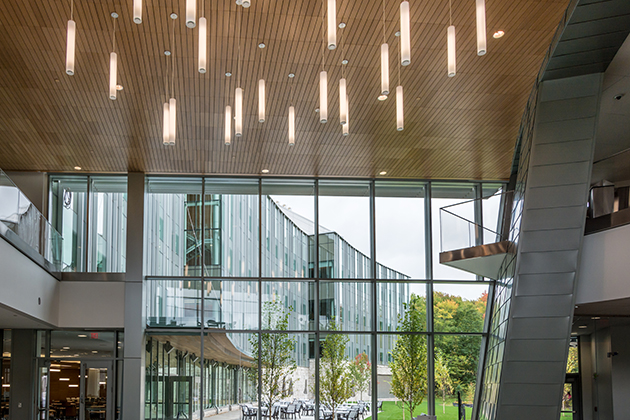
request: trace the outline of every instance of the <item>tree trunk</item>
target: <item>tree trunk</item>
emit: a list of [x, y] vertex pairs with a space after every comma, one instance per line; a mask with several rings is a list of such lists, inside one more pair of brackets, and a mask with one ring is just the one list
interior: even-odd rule
[[445, 391], [443, 388], [443, 414], [445, 414], [445, 404], [446, 406], [445, 397]]

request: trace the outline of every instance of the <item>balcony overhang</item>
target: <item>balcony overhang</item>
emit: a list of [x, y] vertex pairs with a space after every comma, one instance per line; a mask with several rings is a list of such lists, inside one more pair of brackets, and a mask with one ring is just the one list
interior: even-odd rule
[[492, 279], [497, 280], [502, 262], [510, 249], [510, 241], [499, 242], [454, 250], [442, 252], [440, 254], [440, 263], [452, 267], [480, 276]]

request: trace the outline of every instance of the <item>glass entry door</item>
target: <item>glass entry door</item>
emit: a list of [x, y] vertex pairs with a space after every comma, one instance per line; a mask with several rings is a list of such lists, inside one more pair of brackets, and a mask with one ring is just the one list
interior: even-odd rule
[[575, 373], [568, 373], [566, 376], [563, 393], [561, 414], [560, 417], [561, 420], [582, 420], [581, 403], [581, 391], [579, 374]]
[[111, 362], [104, 362], [97, 361], [93, 362], [81, 362], [80, 401], [80, 413], [79, 420], [112, 420], [112, 407], [113, 385], [112, 366]]
[[192, 376], [172, 376], [165, 378], [166, 384], [164, 411], [165, 419], [170, 420], [190, 419], [192, 414]]
[[38, 419], [90, 420], [94, 419], [103, 420], [113, 420], [114, 389], [113, 366], [112, 361], [88, 361], [52, 360], [50, 361], [41, 361], [39, 368], [38, 401]]

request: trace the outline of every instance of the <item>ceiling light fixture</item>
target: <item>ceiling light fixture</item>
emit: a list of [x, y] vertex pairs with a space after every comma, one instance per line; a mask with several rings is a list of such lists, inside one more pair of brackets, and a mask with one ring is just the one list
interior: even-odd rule
[[258, 44], [258, 46], [260, 49], [264, 49], [266, 47], [265, 43], [262, 43], [262, 42]]
[[295, 109], [293, 105], [293, 81], [295, 76], [292, 72], [290, 75], [289, 73], [290, 83], [290, 102], [288, 120], [288, 127], [289, 145], [294, 147], [295, 143]]
[[70, 19], [67, 24], [67, 34], [66, 57], [66, 73], [71, 76], [74, 75], [75, 69], [75, 56], [76, 34], [76, 24], [73, 18], [73, 0], [71, 0], [71, 15]]
[[242, 4], [243, 8], [248, 8], [252, 5], [251, 4], [250, 0], [242, 0]]
[[199, 19], [199, 27], [198, 60], [198, 69], [199, 73], [206, 73], [207, 69], [207, 21], [205, 17], [205, 0], [202, 3], [201, 13], [200, 11], [201, 16]]
[[[322, 70], [319, 75], [319, 94], [320, 104], [319, 111], [320, 123], [326, 123], [327, 121], [327, 73], [325, 70], [325, 42], [326, 44], [324, 29], [324, 0], [322, 0], [322, 32], [323, 36], [322, 49]], [[329, 27], [330, 25], [330, 19], [329, 21]], [[334, 24], [333, 27], [334, 30]]]
[[142, 0], [134, 0], [133, 7], [133, 21], [137, 24], [141, 24], [142, 22]]
[[267, 174], [265, 173], [269, 173], [269, 169], [262, 169], [262, 171], [260, 172]]
[[115, 51], [115, 37], [116, 21], [118, 17], [117, 13], [114, 12], [110, 14], [114, 20], [113, 28], [112, 43], [112, 51], [110, 54], [110, 67], [109, 90], [109, 98], [112, 100], [116, 100], [117, 94], [117, 88], [116, 90], [117, 82], [117, 55]]
[[587, 325], [580, 325], [579, 328], [582, 329], [586, 329], [587, 327]]
[[498, 39], [504, 36], [505, 34], [505, 32], [501, 30], [497, 30], [493, 35], [493, 38]]
[[224, 141], [225, 145], [231, 145], [231, 106], [227, 104], [225, 114], [225, 137]]
[[169, 103], [168, 101], [163, 104], [163, 145], [168, 146], [169, 144], [169, 139], [170, 135], [169, 128], [169, 119], [170, 121], [169, 112]]
[[487, 51], [486, 30], [486, 19], [485, 0], [476, 0], [476, 18], [477, 40], [477, 54], [480, 56], [485, 55]]
[[409, 2], [406, 0], [400, 3], [400, 21], [401, 35], [400, 46], [401, 62], [402, 66], [406, 66], [410, 64], [411, 59], [410, 54], [411, 49], [410, 46], [410, 17]]
[[328, 26], [328, 50], [333, 50], [337, 47], [336, 34], [336, 30], [337, 26], [336, 21], [336, 0], [328, 0], [327, 16]]
[[240, 86], [240, 84], [242, 73], [241, 69], [240, 44], [240, 34], [242, 26], [242, 16], [237, 9], [237, 19], [239, 20], [239, 24], [237, 40], [238, 44], [237, 61], [237, 87], [235, 91], [235, 137], [241, 137], [243, 129], [243, 118], [242, 114], [243, 106], [243, 90]]
[[74, 169], [76, 170], [80, 170], [83, 169], [79, 166], [75, 166]]
[[447, 38], [448, 72], [448, 77], [454, 77], [456, 74], [456, 32], [455, 27], [452, 23], [452, 5], [451, 0], [449, 0], [449, 19], [450, 25], [447, 30]]
[[[398, 61], [398, 85], [396, 89], [396, 109], [397, 127], [397, 131], [402, 131], [404, 128], [404, 123], [403, 100], [403, 88], [400, 80], [400, 76], [401, 58]], [[401, 47], [399, 49], [399, 54], [402, 55]], [[399, 39], [399, 43], [401, 41], [402, 35]]]
[[119, 84], [116, 85], [116, 89], [117, 91], [121, 91], [123, 90], [123, 86]]
[[378, 174], [381, 175], [385, 175], [388, 173], [386, 171], [382, 171]]
[[[340, 125], [345, 125], [347, 121], [348, 106], [347, 99], [348, 99], [347, 94], [347, 85], [345, 75], [345, 65], [342, 64], [342, 77], [339, 81], [339, 99], [340, 121]], [[341, 39], [343, 31], [340, 36], [340, 45], [341, 43]], [[343, 56], [343, 50], [342, 53]]]
[[172, 72], [172, 87], [171, 94], [172, 96], [169, 100], [169, 145], [174, 146], [176, 138], [176, 100], [174, 97], [174, 76], [175, 72], [174, 53], [175, 21], [177, 19], [177, 15], [173, 13], [171, 17], [173, 21], [173, 47], [172, 45], [173, 56], [171, 59], [173, 67]]
[[189, 28], [195, 28], [196, 24], [196, 4], [197, 0], [186, 0], [186, 26]]
[[386, 40], [385, 17], [385, 0], [382, 1], [383, 8], [383, 43], [381, 46], [381, 95], [377, 98], [381, 101], [386, 100], [389, 94], [389, 48]]
[[260, 79], [258, 82], [258, 105], [259, 123], [264, 123], [265, 121], [265, 83], [264, 79]]
[[79, 334], [78, 337], [81, 338], [87, 338], [87, 335], [83, 334]]
[[[342, 125], [342, 135], [344, 136], [348, 136], [349, 134], [349, 106], [347, 105], [346, 108], [347, 113], [346, 116], [346, 124]], [[347, 94], [346, 96], [346, 103], [348, 104], [349, 103]]]

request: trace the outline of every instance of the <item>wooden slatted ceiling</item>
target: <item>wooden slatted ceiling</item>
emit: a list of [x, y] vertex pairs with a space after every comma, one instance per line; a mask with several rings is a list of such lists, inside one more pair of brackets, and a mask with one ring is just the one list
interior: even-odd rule
[[[198, 16], [203, 5], [209, 28], [208, 73], [197, 73], [197, 30], [185, 28], [185, 0], [145, 0], [142, 25], [132, 23], [132, 0], [75, 0], [74, 18], [77, 23], [76, 75], [65, 75], [65, 30], [70, 11], [70, 0], [0, 0], [0, 168], [11, 170], [70, 171], [77, 165], [90, 172], [126, 172], [258, 175], [264, 167], [273, 175], [371, 177], [384, 170], [392, 177], [482, 179], [507, 179], [522, 112], [552, 35], [567, 4], [565, 0], [486, 1], [488, 29], [488, 55], [476, 56], [475, 3], [471, 0], [453, 0], [453, 21], [457, 29], [457, 77], [446, 77], [446, 29], [448, 25], [448, 0], [411, 0], [412, 40], [412, 62], [400, 75], [405, 94], [405, 131], [396, 132], [394, 94], [385, 102], [376, 101], [380, 88], [380, 45], [383, 41], [382, 0], [337, 0], [338, 20], [348, 23], [346, 28], [338, 31], [339, 49], [323, 52], [329, 79], [329, 123], [318, 122], [318, 74], [322, 67], [322, 0], [253, 0], [251, 9], [238, 9], [233, 0], [199, 0]], [[174, 48], [175, 72], [174, 89], [178, 104], [177, 146], [162, 146], [162, 106], [170, 86], [170, 61], [162, 52]], [[244, 89], [244, 134], [229, 146], [223, 144], [224, 108], [232, 102], [239, 78]], [[398, 0], [386, 0], [386, 39], [390, 46], [390, 89], [393, 93], [398, 79]], [[338, 83], [343, 55], [350, 60], [346, 70], [350, 103], [350, 136], [342, 137], [338, 117]], [[112, 10], [120, 14], [117, 24], [118, 80], [124, 87], [115, 102], [108, 99], [109, 53], [111, 49]], [[257, 123], [257, 79], [266, 78], [266, 123]], [[291, 92], [296, 111], [297, 146], [288, 147], [287, 118]], [[241, 75], [237, 74], [238, 18], [242, 18], [241, 41]], [[175, 45], [171, 47], [172, 10], [181, 16], [175, 23]], [[504, 39], [493, 40], [492, 33], [499, 29], [507, 31]], [[258, 42], [266, 42], [266, 49], [258, 49]], [[297, 75], [291, 83], [287, 75], [292, 72]], [[225, 72], [230, 70], [235, 76], [226, 79]]]

